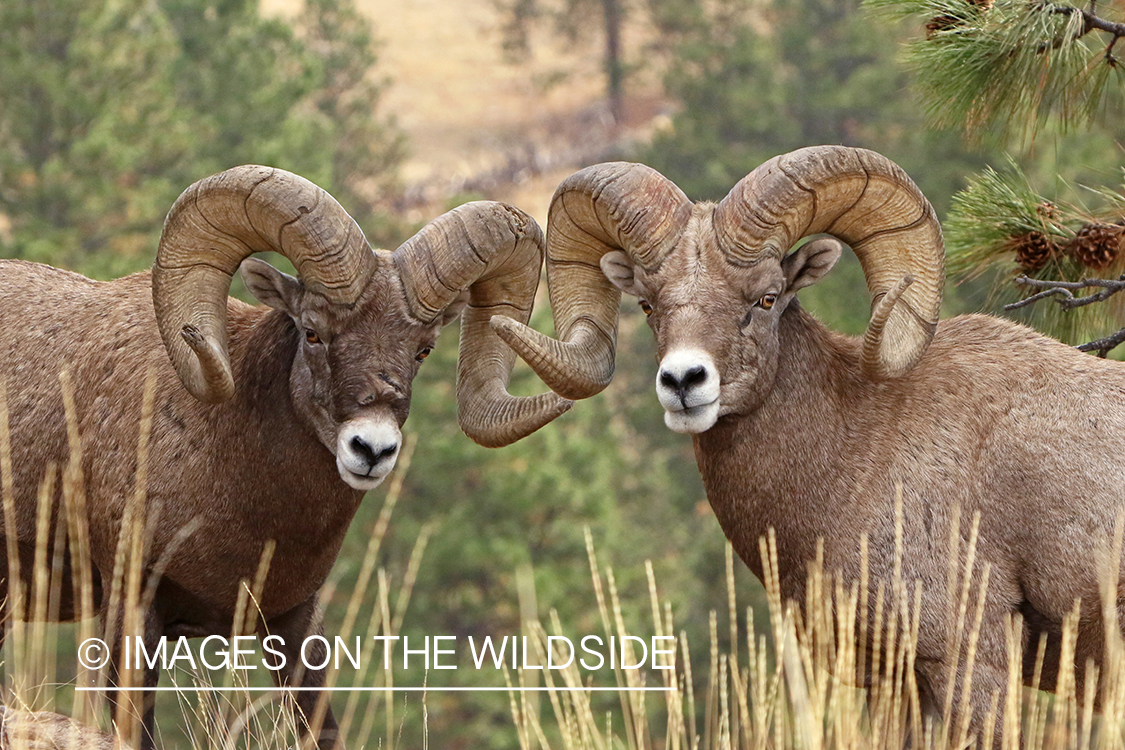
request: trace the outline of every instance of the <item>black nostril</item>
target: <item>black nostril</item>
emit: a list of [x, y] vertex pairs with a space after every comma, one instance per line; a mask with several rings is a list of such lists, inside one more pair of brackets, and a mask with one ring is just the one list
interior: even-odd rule
[[700, 365], [695, 365], [684, 374], [681, 381], [682, 385], [685, 389], [691, 386], [697, 385], [706, 380], [707, 375], [705, 368]]
[[682, 395], [686, 391], [692, 387], [703, 383], [708, 377], [706, 369], [700, 365], [694, 365], [685, 372], [679, 379], [671, 371], [662, 371], [659, 377], [661, 385]]
[[352, 450], [363, 458], [369, 465], [373, 465], [378, 459], [374, 451], [370, 445], [359, 436], [355, 436], [351, 440], [349, 444]]
[[384, 460], [394, 456], [399, 446], [393, 443], [390, 446], [377, 450], [359, 436], [355, 436], [351, 440], [349, 444], [352, 450], [362, 458], [368, 466], [372, 467]]

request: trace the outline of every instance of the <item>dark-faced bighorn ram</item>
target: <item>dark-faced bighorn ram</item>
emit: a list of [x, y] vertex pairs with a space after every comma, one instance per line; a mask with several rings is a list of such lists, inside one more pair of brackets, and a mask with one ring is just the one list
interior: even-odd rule
[[[463, 430], [487, 446], [502, 446], [534, 431], [570, 407], [554, 394], [515, 399], [505, 391], [514, 356], [487, 326], [497, 312], [527, 321], [542, 266], [542, 233], [532, 218], [507, 205], [489, 202], [466, 204], [436, 219], [394, 252], [372, 251], [354, 221], [327, 193], [297, 175], [261, 167], [239, 167], [198, 182], [179, 197], [168, 217], [153, 270], [105, 283], [31, 262], [0, 261], [0, 380], [6, 385], [15, 491], [16, 529], [23, 579], [30, 579], [36, 534], [36, 495], [48, 465], [65, 466], [72, 455], [59, 372], [68, 371], [81, 449], [95, 596], [108, 621], [122, 614], [104, 611], [122, 519], [136, 482], [141, 398], [149, 371], [156, 380], [145, 489], [150, 533], [145, 564], [164, 568], [143, 625], [146, 642], [166, 637], [229, 634], [241, 580], [253, 580], [266, 543], [276, 544], [261, 597], [259, 630], [283, 637], [288, 659], [276, 678], [283, 684], [292, 679], [301, 640], [317, 628], [317, 597], [363, 494], [383, 480], [396, 462], [413, 379], [442, 326], [463, 310], [457, 394]], [[229, 283], [239, 266], [250, 290], [266, 307], [253, 307], [227, 297]], [[248, 255], [269, 249], [289, 257], [299, 273], [295, 279]], [[329, 712], [317, 741], [322, 748], [334, 746], [337, 725]], [[76, 615], [69, 584], [64, 585], [59, 618]], [[152, 702], [146, 702], [144, 747], [154, 744]], [[318, 694], [302, 691], [296, 704], [309, 717]], [[305, 687], [323, 685], [323, 670], [305, 674]], [[159, 666], [145, 671], [144, 686], [156, 686]], [[57, 499], [51, 523], [66, 522]]]

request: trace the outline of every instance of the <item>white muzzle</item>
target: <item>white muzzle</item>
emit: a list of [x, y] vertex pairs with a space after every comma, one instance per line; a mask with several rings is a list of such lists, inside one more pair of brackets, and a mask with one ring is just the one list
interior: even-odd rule
[[656, 381], [656, 390], [658, 398], [665, 411], [665, 423], [671, 430], [682, 433], [701, 433], [713, 426], [719, 415], [720, 407], [720, 378], [711, 356], [699, 350], [675, 350], [667, 354], [661, 362]]
[[356, 419], [342, 424], [338, 432], [336, 451], [337, 466], [341, 478], [351, 487], [361, 490], [371, 490], [378, 486], [392, 470], [397, 460], [402, 439], [397, 423], [389, 415]]

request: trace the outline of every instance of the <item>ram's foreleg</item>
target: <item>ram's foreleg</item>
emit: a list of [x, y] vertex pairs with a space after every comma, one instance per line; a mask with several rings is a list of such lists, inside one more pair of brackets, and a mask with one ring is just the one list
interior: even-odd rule
[[312, 642], [304, 651], [304, 660], [302, 661], [302, 643], [311, 635], [323, 635], [323, 626], [317, 596], [315, 595], [283, 615], [268, 620], [259, 630], [259, 636], [276, 635], [284, 641], [284, 646], [275, 646], [285, 657], [285, 665], [274, 673], [276, 683], [282, 687], [302, 687], [296, 693], [294, 701], [297, 724], [303, 738], [311, 736], [316, 738], [316, 747], [320, 750], [343, 750], [342, 740], [339, 736], [338, 726], [328, 702], [328, 693], [309, 689], [323, 687], [325, 683], [325, 669], [305, 669], [304, 662], [315, 664], [324, 663], [326, 655], [320, 642]]
[[[953, 683], [953, 691], [948, 728], [950, 747], [963, 747], [971, 739], [970, 746], [990, 750], [999, 750], [1004, 747], [1002, 743], [1005, 703], [1009, 678], [1008, 659], [1006, 647], [1006, 626], [1001, 617], [986, 618], [979, 632], [972, 664], [966, 665], [963, 656], [954, 670], [943, 660], [917, 661], [915, 666], [923, 712], [938, 723], [945, 712], [951, 678]], [[985, 738], [991, 736], [991, 746], [984, 745]], [[963, 692], [969, 687], [968, 697]]]
[[[125, 640], [124, 624], [124, 609], [119, 609], [112, 622], [103, 614], [107, 636], [111, 636], [110, 652], [113, 656], [110, 662], [108, 680], [108, 699], [118, 733], [127, 743], [131, 740], [132, 727], [139, 713], [141, 717], [140, 750], [156, 750], [155, 719], [156, 688], [159, 680], [161, 663], [158, 658], [146, 658], [146, 655], [158, 655], [160, 639], [164, 633], [163, 619], [153, 608], [149, 608], [144, 617], [142, 640], [145, 653], [139, 653], [134, 640]], [[132, 673], [143, 669], [142, 685], [137, 686], [132, 679], [126, 681], [122, 680], [121, 666], [126, 664]], [[139, 693], [141, 701], [135, 700], [137, 687], [144, 688]], [[128, 648], [131, 653], [125, 655], [124, 648]]]

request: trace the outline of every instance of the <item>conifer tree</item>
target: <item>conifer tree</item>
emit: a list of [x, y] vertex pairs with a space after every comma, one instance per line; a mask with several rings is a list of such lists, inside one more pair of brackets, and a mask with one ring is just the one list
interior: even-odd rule
[[622, 47], [623, 26], [627, 15], [637, 11], [625, 0], [493, 0], [502, 21], [502, 46], [507, 54], [518, 61], [530, 55], [532, 28], [541, 25], [546, 25], [572, 43], [585, 37], [595, 27], [589, 22], [592, 17], [600, 20], [600, 32], [603, 45], [602, 66], [605, 74], [606, 96], [610, 114], [616, 124], [621, 124], [624, 116], [624, 89], [627, 67]]
[[[1102, 337], [1125, 322], [1125, 295], [1114, 296], [1125, 287], [1125, 192], [1105, 184], [1111, 171], [1120, 175], [1120, 127], [1115, 127], [1125, 99], [1118, 42], [1125, 33], [1121, 6], [1091, 2], [1085, 5], [1020, 0], [867, 0], [867, 7], [890, 16], [916, 19], [922, 33], [908, 46], [906, 57], [914, 71], [918, 88], [933, 124], [959, 127], [970, 140], [1003, 144], [1017, 152], [1001, 170], [990, 168], [974, 177], [955, 198], [946, 225], [948, 268], [955, 278], [969, 278], [988, 271], [994, 273], [994, 294], [1012, 310], [1025, 310], [1036, 325], [1071, 342], [1099, 337], [1079, 348], [1104, 354], [1125, 340], [1125, 331]], [[1083, 154], [1093, 161], [1073, 185], [1066, 178], [1032, 176], [1035, 158], [1049, 148], [1064, 150], [1094, 130], [1114, 145]], [[1050, 191], [1036, 183], [1054, 183]]]
[[402, 137], [378, 108], [383, 83], [369, 74], [376, 62], [369, 22], [355, 10], [354, 0], [308, 0], [304, 15], [293, 24], [261, 16], [257, 0], [22, 0], [0, 3], [0, 256], [48, 262], [104, 278], [120, 275], [150, 265], [165, 213], [180, 192], [197, 179], [241, 163], [263, 163], [300, 173], [332, 192], [378, 241], [383, 227], [380, 198], [388, 192], [402, 154]]
[[[856, 0], [652, 0], [662, 45], [671, 60], [665, 80], [666, 91], [679, 105], [669, 127], [658, 134], [639, 159], [665, 174], [694, 199], [720, 200], [746, 173], [776, 155], [809, 145], [836, 144], [869, 148], [889, 156], [913, 176], [941, 213], [948, 209], [950, 196], [963, 186], [962, 174], [982, 168], [984, 160], [964, 147], [957, 132], [929, 130], [916, 103], [906, 94], [910, 78], [896, 59], [896, 41], [903, 38], [904, 29], [882, 23], [873, 34], [872, 20]], [[864, 332], [871, 313], [863, 271], [849, 252], [831, 275], [802, 294], [802, 302], [833, 328], [855, 334]]]

